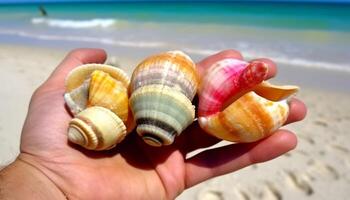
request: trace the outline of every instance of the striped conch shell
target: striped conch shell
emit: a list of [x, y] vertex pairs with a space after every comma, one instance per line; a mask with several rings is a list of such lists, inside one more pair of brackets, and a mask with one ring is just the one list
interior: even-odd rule
[[122, 141], [128, 132], [132, 130], [134, 126], [132, 114], [129, 108], [128, 99], [128, 93], [127, 89], [130, 81], [127, 75], [121, 70], [112, 66], [99, 64], [88, 64], [77, 67], [70, 72], [66, 79], [66, 91], [64, 98], [67, 105], [74, 117], [69, 123], [68, 136], [69, 141], [80, 145], [87, 149], [96, 150], [104, 150], [112, 148], [118, 143]]
[[299, 87], [293, 86], [276, 86], [263, 81], [267, 76], [268, 68], [267, 64], [257, 61], [249, 63], [240, 60], [232, 59], [224, 59], [215, 63], [207, 69], [203, 74], [203, 78], [200, 85], [199, 94], [198, 120], [201, 128], [210, 134], [222, 139], [235, 142], [253, 142], [268, 136], [280, 127], [286, 122], [289, 112], [288, 97], [297, 92]]
[[153, 146], [159, 146], [172, 144], [176, 136], [180, 134], [187, 127], [193, 122], [195, 114], [195, 109], [191, 102], [196, 94], [198, 85], [198, 78], [194, 62], [186, 55], [182, 52], [178, 51], [171, 51], [152, 56], [146, 59], [137, 66], [133, 73], [130, 85], [131, 96], [129, 102], [136, 121], [137, 126], [136, 130], [146, 143]]

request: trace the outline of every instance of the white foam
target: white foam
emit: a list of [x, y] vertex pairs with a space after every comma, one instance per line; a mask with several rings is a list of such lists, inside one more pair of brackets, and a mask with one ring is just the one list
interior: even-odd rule
[[336, 64], [327, 62], [313, 61], [297, 58], [290, 58], [282, 57], [281, 57], [274, 58], [274, 61], [280, 63], [303, 67], [308, 68], [315, 68], [331, 70], [341, 71], [350, 73], [350, 66], [346, 64]]
[[[279, 56], [273, 56], [273, 61], [280, 64], [292, 65], [297, 67], [310, 68], [323, 69], [337, 71], [350, 73], [350, 66], [349, 64], [341, 63], [335, 63], [316, 61], [303, 59], [301, 58], [291, 58], [281, 55]], [[183, 50], [187, 52], [188, 53], [200, 55], [207, 56], [215, 54], [219, 52], [221, 50], [201, 49], [192, 49], [188, 48]], [[245, 58], [250, 59], [252, 59], [264, 57], [263, 55], [259, 55], [258, 53], [254, 52], [243, 51], [242, 54]]]
[[115, 25], [116, 21], [115, 19], [101, 19], [95, 18], [97, 19], [83, 20], [78, 20], [64, 19], [44, 18], [32, 18], [31, 21], [32, 24], [43, 24], [47, 25], [51, 27], [66, 28], [80, 29], [85, 28], [90, 28], [99, 27], [106, 28]]
[[88, 42], [90, 42], [106, 44], [114, 46], [128, 47], [145, 48], [157, 48], [166, 46], [166, 43], [161, 42], [157, 41], [149, 41], [151, 42], [145, 41], [135, 41], [115, 40], [110, 38], [106, 38], [81, 36], [65, 36], [57, 35], [35, 34], [22, 31], [10, 30], [0, 30], [0, 34], [16, 35], [18, 36], [43, 40], [62, 41]]

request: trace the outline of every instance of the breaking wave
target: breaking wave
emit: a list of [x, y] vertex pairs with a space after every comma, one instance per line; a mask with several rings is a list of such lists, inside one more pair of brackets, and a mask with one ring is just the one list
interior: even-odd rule
[[117, 21], [114, 19], [108, 19], [110, 18], [103, 19], [95, 18], [97, 19], [83, 20], [78, 20], [64, 19], [44, 18], [32, 18], [31, 21], [32, 24], [43, 24], [51, 27], [66, 28], [78, 29], [91, 28], [98, 27], [105, 28], [110, 27], [115, 25]]

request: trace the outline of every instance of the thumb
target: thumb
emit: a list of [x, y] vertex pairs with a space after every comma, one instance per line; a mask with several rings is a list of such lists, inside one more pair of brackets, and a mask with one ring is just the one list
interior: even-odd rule
[[49, 89], [64, 89], [64, 82], [65, 78], [70, 71], [74, 68], [80, 65], [91, 63], [104, 63], [107, 57], [106, 53], [103, 49], [81, 48], [82, 49], [77, 49], [73, 50], [67, 54], [67, 55], [64, 59], [52, 73], [43, 85], [50, 85]]
[[[65, 78], [70, 71], [74, 68], [80, 65], [90, 63], [103, 63], [106, 58], [106, 54], [104, 50], [100, 49], [92, 49], [85, 48], [81, 49], [76, 49], [69, 52], [62, 62], [58, 66], [52, 73], [46, 81], [33, 93], [30, 104], [30, 110], [37, 105], [41, 105], [49, 103], [49, 104], [58, 103], [60, 106], [63, 102], [63, 94], [65, 90], [64, 81], [65, 83]], [[47, 99], [52, 99], [48, 102]], [[56, 101], [52, 101], [53, 98]]]
[[55, 148], [57, 148], [57, 144], [65, 144], [66, 138], [65, 134], [67, 129], [68, 121], [71, 118], [65, 109], [63, 95], [65, 89], [64, 82], [66, 75], [74, 68], [80, 65], [90, 63], [103, 63], [106, 58], [106, 54], [104, 50], [98, 49], [77, 49], [72, 51], [71, 51], [52, 73], [46, 81], [33, 93], [29, 107], [29, 109], [22, 133], [22, 138], [21, 151], [31, 151], [35, 149], [37, 150], [41, 148], [45, 150]]

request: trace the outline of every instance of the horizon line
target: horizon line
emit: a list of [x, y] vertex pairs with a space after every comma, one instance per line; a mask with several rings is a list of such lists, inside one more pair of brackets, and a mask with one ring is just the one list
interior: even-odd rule
[[42, 3], [46, 4], [65, 3], [120, 3], [130, 3], [151, 2], [178, 2], [199, 3], [211, 2], [214, 3], [223, 3], [230, 2], [235, 3], [233, 2], [242, 3], [323, 3], [327, 4], [340, 3], [349, 4], [350, 0], [219, 0], [221, 1], [213, 0], [130, 0], [101, 0], [103, 1], [95, 0], [59, 0], [55, 1], [47, 0], [24, 0], [16, 1], [14, 2], [9, 0], [5, 1], [0, 0], [0, 4], [35, 4]]

